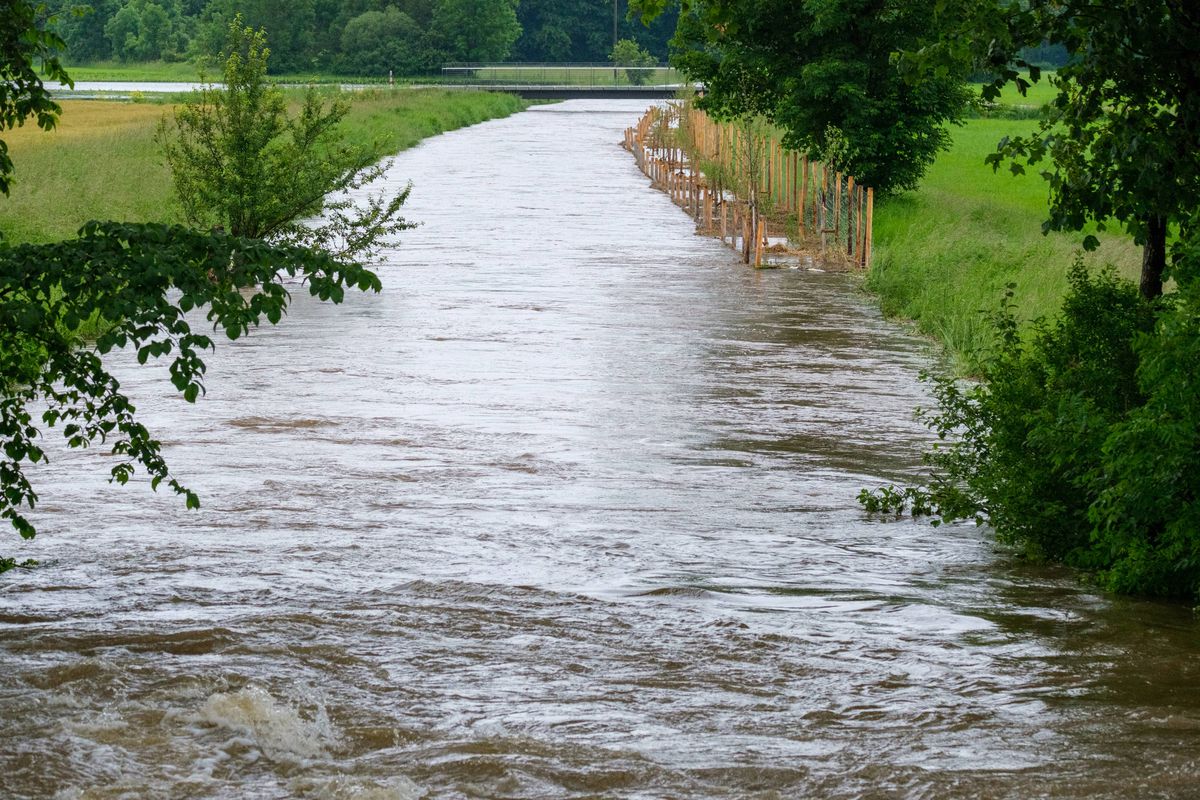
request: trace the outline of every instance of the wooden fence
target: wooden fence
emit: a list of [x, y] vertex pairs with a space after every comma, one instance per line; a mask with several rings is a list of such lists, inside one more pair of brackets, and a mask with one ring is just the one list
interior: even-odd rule
[[777, 130], [753, 121], [718, 123], [689, 104], [674, 104], [663, 107], [651, 107], [635, 126], [626, 130], [624, 145], [633, 154], [643, 172], [696, 220], [698, 229], [740, 250], [744, 261], [761, 267], [767, 255], [817, 255], [825, 265], [865, 269], [871, 264], [874, 191], [822, 163], [782, 147]]

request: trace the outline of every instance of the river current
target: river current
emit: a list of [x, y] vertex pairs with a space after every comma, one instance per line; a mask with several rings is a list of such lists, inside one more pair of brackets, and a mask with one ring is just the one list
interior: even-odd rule
[[39, 538], [24, 548], [5, 534], [3, 553], [40, 559], [42, 567], [0, 576], [0, 798], [1183, 798], [1200, 796], [1200, 627], [1189, 609], [1099, 596], [1067, 573], [1027, 566], [996, 548], [985, 529], [868, 518], [853, 499], [861, 487], [914, 478], [928, 435], [912, 415], [928, 398], [916, 375], [929, 363], [925, 344], [882, 318], [850, 277], [804, 270], [751, 271], [650, 186], [618, 144], [641, 104], [572, 101], [440, 136], [398, 156], [386, 180], [416, 186], [405, 215], [423, 223], [386, 252], [381, 295], [350, 294], [342, 307], [317, 303], [298, 286], [286, 320], [211, 354], [207, 395], [192, 407], [175, 394], [164, 369], [118, 357], [113, 364], [151, 428], [163, 438], [173, 471], [203, 498], [199, 513], [145, 485], [108, 486], [106, 452], [58, 452], [37, 472]]

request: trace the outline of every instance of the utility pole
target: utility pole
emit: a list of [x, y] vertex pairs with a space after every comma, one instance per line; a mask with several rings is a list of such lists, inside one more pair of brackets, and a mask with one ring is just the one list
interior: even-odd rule
[[614, 51], [618, 41], [618, 6], [619, 0], [613, 0], [613, 18], [612, 22], [613, 30], [612, 40]]
[[[618, 4], [619, 0], [613, 0], [613, 46], [614, 58], [618, 39]], [[618, 82], [618, 71], [615, 67], [615, 60], [613, 74], [614, 83]]]

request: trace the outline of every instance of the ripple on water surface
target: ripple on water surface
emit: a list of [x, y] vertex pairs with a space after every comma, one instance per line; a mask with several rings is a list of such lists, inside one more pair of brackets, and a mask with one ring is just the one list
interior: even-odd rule
[[63, 453], [38, 471], [40, 537], [23, 551], [45, 565], [0, 581], [0, 772], [11, 797], [113, 798], [716, 797], [1194, 797], [1200, 729], [1196, 622], [1183, 609], [1096, 597], [1062, 574], [1008, 562], [978, 529], [867, 519], [852, 500], [860, 487], [914, 477], [925, 436], [911, 410], [926, 399], [914, 376], [926, 362], [922, 343], [882, 320], [846, 277], [797, 271], [748, 271], [649, 186], [616, 144], [641, 107], [571, 102], [441, 136], [399, 156], [387, 180], [416, 186], [407, 214], [424, 225], [403, 235], [381, 269], [385, 292], [329, 308], [298, 292], [285, 324], [223, 347], [212, 359], [208, 395], [193, 407], [179, 401], [162, 371], [118, 363], [121, 380], [165, 442], [174, 471], [203, 496], [204, 510], [186, 514], [173, 498], [106, 485], [104, 452]]

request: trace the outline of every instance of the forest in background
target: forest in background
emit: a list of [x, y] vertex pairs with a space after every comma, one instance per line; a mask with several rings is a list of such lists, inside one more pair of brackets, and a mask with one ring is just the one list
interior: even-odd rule
[[[608, 62], [613, 46], [613, 0], [318, 0], [95, 0], [89, 4], [60, 0], [46, 2], [53, 26], [67, 43], [66, 63], [78, 65], [112, 61], [132, 63], [156, 61], [212, 63], [220, 52], [229, 23], [239, 13], [249, 26], [266, 30], [271, 48], [271, 71], [276, 74], [314, 72], [354, 75], [416, 75], [436, 72], [448, 62]], [[618, 38], [632, 40], [664, 62], [675, 27], [677, 11], [668, 11], [648, 25], [629, 17], [626, 0], [617, 0]]]

